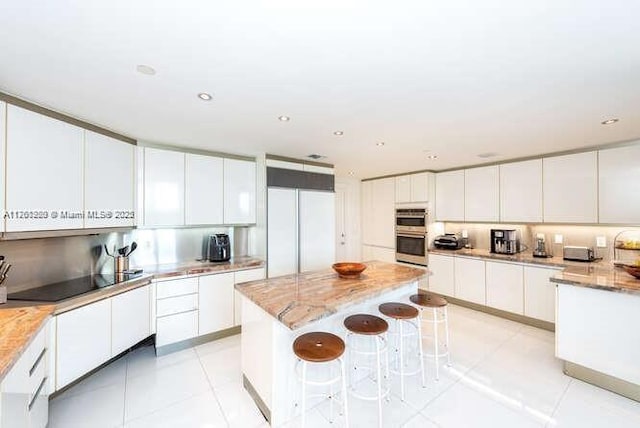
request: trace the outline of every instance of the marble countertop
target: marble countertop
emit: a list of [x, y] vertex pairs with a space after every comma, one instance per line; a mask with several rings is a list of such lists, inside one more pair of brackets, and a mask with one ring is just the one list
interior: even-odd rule
[[46, 321], [53, 313], [55, 309], [55, 305], [43, 305], [18, 308], [9, 308], [0, 310], [0, 379], [1, 381], [20, 357]]
[[372, 261], [366, 262], [367, 268], [358, 279], [342, 279], [331, 269], [299, 274], [290, 275], [238, 284], [235, 287], [238, 291], [290, 329], [294, 330], [384, 293], [403, 286], [419, 279], [428, 274], [426, 270], [390, 263]]

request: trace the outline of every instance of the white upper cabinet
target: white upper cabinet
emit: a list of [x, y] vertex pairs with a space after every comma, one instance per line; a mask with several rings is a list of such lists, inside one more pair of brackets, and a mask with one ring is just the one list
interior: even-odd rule
[[[84, 130], [78, 127], [9, 104], [7, 111], [6, 154], [7, 158], [6, 183], [6, 209], [10, 212], [6, 222], [6, 230], [10, 232], [23, 231], [74, 229], [83, 227], [83, 148]], [[56, 218], [51, 214], [55, 211]]]
[[86, 216], [85, 221], [85, 228], [116, 227], [134, 226], [135, 222], [134, 214], [135, 162], [135, 146], [106, 136], [89, 131], [85, 131], [85, 177], [84, 200]]
[[233, 159], [224, 159], [224, 224], [250, 224], [256, 222], [256, 163], [252, 161], [239, 160]]
[[185, 221], [187, 225], [223, 224], [223, 206], [221, 202], [223, 198], [223, 158], [186, 153], [185, 183]]
[[395, 179], [392, 177], [372, 181], [372, 206], [370, 212], [362, 214], [372, 216], [371, 244], [378, 246], [390, 248], [395, 248]]
[[[3, 171], [5, 167], [5, 146], [6, 124], [6, 103], [1, 101], [0, 102], [0, 166]], [[0, 172], [0, 213], [4, 213], [4, 207], [5, 198], [4, 193], [5, 189], [4, 180], [4, 174]], [[0, 232], [4, 232], [4, 220], [0, 218]]]
[[464, 193], [465, 197], [464, 201], [465, 217], [465, 221], [476, 221], [495, 222], [499, 221], [499, 170], [498, 166], [483, 167], [468, 169], [464, 171]]
[[543, 221], [542, 162], [542, 158], [533, 160], [510, 163], [500, 165], [500, 220], [503, 222], [523, 222], [540, 223]]
[[185, 154], [180, 152], [149, 148], [144, 148], [144, 226], [171, 226], [184, 224], [184, 206]]
[[599, 151], [599, 223], [607, 223], [637, 224], [640, 219], [640, 162], [640, 145], [623, 147]]
[[373, 204], [373, 181], [363, 181], [361, 184], [361, 210], [362, 232], [362, 244], [373, 244], [373, 218], [372, 214]]
[[400, 203], [411, 202], [411, 180], [410, 175], [404, 175], [395, 177], [395, 202]]
[[425, 172], [395, 177], [395, 203], [403, 203], [426, 202], [428, 201], [428, 195], [429, 173]]
[[543, 159], [544, 222], [565, 223], [596, 223], [598, 219], [598, 204], [597, 200], [598, 190], [598, 168], [597, 151], [547, 158]]
[[436, 193], [435, 198], [436, 214], [436, 220], [443, 221], [464, 221], [465, 209], [464, 211], [465, 197], [465, 185], [464, 170], [459, 170], [455, 171], [450, 171], [436, 174]]

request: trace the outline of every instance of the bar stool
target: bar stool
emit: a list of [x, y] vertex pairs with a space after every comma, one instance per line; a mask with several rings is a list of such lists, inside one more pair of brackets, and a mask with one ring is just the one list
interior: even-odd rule
[[[383, 319], [375, 315], [363, 314], [358, 314], [347, 317], [344, 321], [344, 325], [347, 330], [347, 334], [346, 339], [350, 357], [350, 362], [353, 366], [354, 370], [361, 368], [370, 369], [373, 373], [374, 369], [376, 374], [377, 395], [367, 395], [358, 393], [350, 382], [350, 393], [357, 398], [365, 400], [378, 400], [378, 408], [379, 426], [382, 427], [382, 399], [390, 394], [390, 385], [387, 384], [383, 392], [383, 386], [382, 365], [381, 356], [385, 355], [385, 377], [388, 381], [389, 374], [386, 331], [388, 331], [388, 323]], [[358, 354], [368, 356], [375, 356], [376, 362], [375, 367], [363, 366], [359, 366], [353, 363], [354, 359], [352, 354]], [[356, 346], [354, 342], [356, 336], [373, 338], [375, 345], [375, 351], [365, 350]]]
[[[419, 307], [422, 313], [421, 321], [431, 323], [433, 328], [434, 350], [434, 354], [427, 354], [425, 356], [434, 357], [436, 368], [436, 380], [439, 380], [439, 358], [443, 357], [447, 357], [447, 365], [450, 366], [449, 337], [447, 308], [448, 302], [442, 297], [428, 293], [418, 293], [410, 296], [410, 301]], [[439, 330], [440, 324], [444, 324], [445, 342], [444, 344], [445, 348], [445, 352], [440, 352], [439, 345]], [[424, 315], [425, 311], [430, 309], [432, 310], [431, 317], [425, 319]]]
[[[395, 325], [399, 344], [397, 349], [399, 352], [399, 361], [400, 371], [395, 373], [400, 374], [401, 390], [401, 398], [403, 402], [405, 397], [404, 376], [414, 375], [421, 371], [422, 379], [422, 386], [426, 387], [422, 343], [422, 337], [420, 317], [419, 311], [413, 306], [407, 304], [396, 302], [392, 302], [379, 305], [379, 311], [384, 315], [395, 320]], [[404, 347], [405, 337], [417, 335], [418, 350], [420, 365], [420, 369], [410, 372], [405, 372], [404, 368], [405, 364], [404, 351]], [[405, 334], [404, 329], [405, 324], [412, 326], [416, 330]]]
[[[298, 363], [302, 365], [301, 372], [301, 376], [298, 369], [299, 379], [302, 384], [302, 398], [301, 402], [302, 420], [302, 427], [305, 427], [306, 417], [306, 389], [307, 385], [318, 386], [330, 386], [330, 394], [332, 413], [333, 411], [333, 384], [341, 381], [342, 387], [342, 405], [345, 422], [345, 427], [348, 427], [347, 395], [345, 365], [342, 356], [345, 350], [345, 344], [343, 340], [334, 334], [326, 332], [310, 332], [297, 337], [293, 343], [293, 350], [298, 359]], [[312, 381], [307, 379], [307, 369], [308, 364], [323, 363], [331, 363], [338, 362], [340, 367], [340, 375], [321, 381]]]

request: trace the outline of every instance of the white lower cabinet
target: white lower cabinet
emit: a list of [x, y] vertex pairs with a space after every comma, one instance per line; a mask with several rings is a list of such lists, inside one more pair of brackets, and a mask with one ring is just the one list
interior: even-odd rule
[[230, 328], [234, 325], [234, 272], [209, 275], [204, 275], [199, 277], [199, 323], [198, 334], [203, 335]]
[[549, 322], [555, 323], [555, 311], [556, 285], [548, 280], [553, 276], [558, 273], [561, 269], [528, 266], [524, 266], [524, 315]]
[[486, 274], [487, 306], [519, 314], [524, 314], [523, 265], [495, 262], [486, 262]]
[[44, 428], [48, 422], [48, 397], [49, 393], [48, 384], [49, 369], [48, 326], [44, 325], [12, 368], [5, 376], [0, 385], [0, 428]]
[[454, 257], [434, 254], [429, 254], [428, 268], [432, 274], [428, 279], [429, 289], [430, 291], [447, 296], [454, 296], [455, 292], [454, 281]]
[[362, 245], [362, 257], [363, 261], [367, 261], [376, 260], [392, 263], [396, 262], [395, 255], [395, 249], [383, 247], [374, 246], [366, 245]]
[[[259, 268], [257, 269], [251, 269], [240, 271], [236, 271], [234, 275], [234, 280], [235, 284], [251, 281], [264, 279], [266, 275], [265, 274], [265, 268]], [[234, 326], [241, 325], [241, 320], [242, 296], [238, 291], [234, 289]]]
[[112, 298], [112, 332], [111, 355], [115, 356], [151, 335], [149, 319], [150, 307], [150, 286], [146, 285], [127, 292], [123, 293]]
[[487, 304], [486, 303], [485, 274], [485, 262], [482, 260], [456, 257], [454, 261], [454, 269], [455, 297], [464, 300], [483, 305]]
[[191, 311], [158, 318], [156, 328], [156, 347], [163, 346], [192, 338], [198, 336], [198, 310]]
[[199, 277], [182, 277], [184, 278], [156, 281], [156, 348], [192, 338], [198, 336], [198, 302], [199, 298], [198, 289]]
[[57, 330], [56, 389], [60, 389], [108, 360], [111, 356], [111, 299], [107, 299], [58, 315], [57, 320]]

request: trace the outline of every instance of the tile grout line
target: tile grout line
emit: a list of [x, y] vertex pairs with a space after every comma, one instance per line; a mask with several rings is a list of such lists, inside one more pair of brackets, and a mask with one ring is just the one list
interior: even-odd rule
[[125, 372], [125, 378], [123, 399], [122, 420], [122, 427], [126, 426], [125, 425], [126, 415], [126, 399], [127, 393], [128, 373], [129, 359], [129, 355], [126, 355]]
[[222, 407], [221, 403], [219, 401], [216, 393], [212, 383], [201, 359], [200, 353], [198, 352], [197, 347], [193, 347], [193, 349], [196, 354], [196, 356], [206, 378], [217, 405], [223, 417], [227, 427], [231, 426], [227, 417], [226, 413]]
[[[554, 408], [552, 414], [551, 412], [550, 418], [553, 420], [557, 412], [569, 389], [573, 382], [573, 379], [570, 378], [568, 383], [559, 399]], [[551, 427], [551, 422], [547, 422], [549, 423], [545, 424], [545, 428]]]

